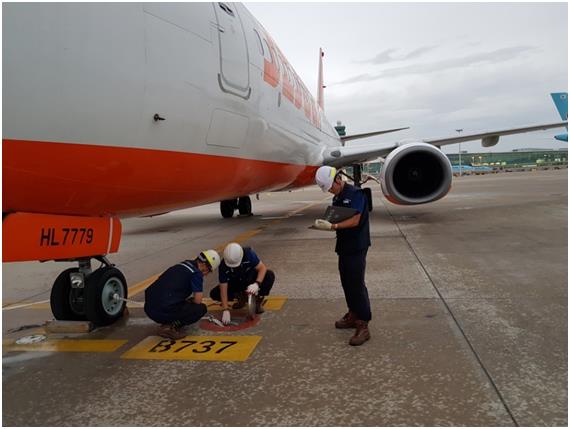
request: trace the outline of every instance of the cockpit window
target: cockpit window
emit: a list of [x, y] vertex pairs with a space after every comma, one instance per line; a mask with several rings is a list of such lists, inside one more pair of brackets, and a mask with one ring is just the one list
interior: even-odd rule
[[261, 55], [264, 55], [264, 50], [260, 35], [259, 34], [257, 31], [257, 30], [254, 29], [253, 32], [255, 33], [258, 44], [258, 46], [260, 50]]

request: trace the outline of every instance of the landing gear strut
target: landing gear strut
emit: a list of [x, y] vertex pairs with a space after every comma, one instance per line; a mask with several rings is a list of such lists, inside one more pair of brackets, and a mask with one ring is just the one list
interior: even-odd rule
[[220, 202], [220, 211], [223, 218], [229, 218], [233, 217], [234, 211], [237, 209], [240, 215], [245, 215], [247, 216], [252, 215], [252, 205], [251, 200], [249, 196], [244, 196], [237, 199], [225, 200]]
[[[367, 175], [366, 180], [362, 180], [362, 164], [353, 164], [353, 176], [352, 178], [355, 186], [361, 189], [361, 185], [365, 183], [371, 179], [378, 181], [372, 176]], [[373, 210], [373, 205], [372, 192], [370, 188], [362, 188], [363, 191], [368, 201], [368, 210], [371, 211]]]
[[83, 258], [78, 260], [79, 268], [71, 268], [64, 271], [57, 277], [52, 288], [50, 299], [51, 310], [57, 320], [88, 320], [99, 326], [109, 325], [121, 318], [126, 305], [124, 300], [128, 294], [127, 283], [124, 275], [103, 256], [97, 256], [93, 257], [104, 265], [92, 272], [91, 265], [91, 258]]

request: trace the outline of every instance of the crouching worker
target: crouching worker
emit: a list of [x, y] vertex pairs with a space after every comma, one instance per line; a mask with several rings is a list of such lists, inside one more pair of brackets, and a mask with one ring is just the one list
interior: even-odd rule
[[220, 264], [220, 255], [214, 250], [207, 250], [200, 253], [196, 259], [184, 261], [167, 269], [160, 277], [145, 290], [145, 301], [144, 310], [148, 317], [158, 323], [162, 324], [158, 332], [160, 336], [176, 340], [185, 337], [182, 328], [198, 321], [207, 313], [207, 306], [202, 303], [203, 293], [203, 277], [217, 269]]
[[211, 290], [210, 297], [216, 301], [221, 301], [223, 310], [222, 317], [222, 322], [227, 325], [231, 322], [231, 316], [228, 303], [228, 300], [233, 300], [237, 298], [237, 302], [233, 304], [232, 309], [239, 309], [244, 307], [246, 303], [248, 294], [256, 295], [256, 314], [264, 313], [263, 302], [266, 296], [268, 296], [275, 280], [275, 275], [273, 271], [269, 270], [252, 249], [248, 247], [242, 248], [238, 243], [230, 243], [224, 248], [223, 258], [219, 271], [219, 280], [220, 284]]

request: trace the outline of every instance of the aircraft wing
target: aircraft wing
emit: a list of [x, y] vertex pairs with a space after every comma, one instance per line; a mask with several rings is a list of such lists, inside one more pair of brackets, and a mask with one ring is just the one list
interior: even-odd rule
[[500, 136], [507, 135], [517, 134], [554, 128], [558, 128], [567, 126], [567, 122], [556, 122], [558, 123], [543, 124], [518, 128], [514, 128], [482, 132], [470, 134], [455, 135], [455, 136], [444, 138], [424, 139], [423, 142], [432, 144], [438, 146], [482, 139], [482, 147], [491, 147], [497, 144]]
[[343, 147], [342, 146], [329, 149], [325, 152], [323, 164], [337, 167], [341, 167], [371, 160], [385, 156], [400, 145], [397, 143], [384, 143], [382, 144], [370, 144], [357, 146]]
[[[337, 167], [341, 167], [364, 162], [388, 155], [394, 149], [405, 144], [414, 142], [408, 140], [401, 142], [372, 144], [353, 146], [341, 146], [327, 149], [324, 153], [324, 159], [323, 164]], [[556, 122], [558, 123], [543, 124], [531, 126], [488, 131], [469, 134], [456, 135], [449, 137], [425, 139], [418, 139], [416, 142], [421, 142], [431, 144], [438, 147], [445, 145], [477, 140], [482, 139], [482, 147], [491, 147], [498, 143], [500, 136], [509, 135], [561, 127], [567, 126], [567, 122]]]
[[386, 130], [370, 132], [366, 133], [351, 135], [346, 136], [342, 136], [341, 139], [343, 141], [347, 141], [365, 138], [388, 133], [396, 132], [402, 130], [409, 129], [409, 127], [401, 127], [403, 128], [398, 128]]

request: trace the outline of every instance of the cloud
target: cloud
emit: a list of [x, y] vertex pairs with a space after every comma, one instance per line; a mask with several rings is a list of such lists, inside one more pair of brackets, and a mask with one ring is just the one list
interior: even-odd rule
[[394, 49], [388, 49], [383, 51], [378, 54], [373, 58], [365, 60], [355, 61], [356, 63], [367, 64], [385, 64], [390, 62], [401, 61], [409, 60], [420, 56], [436, 48], [436, 46], [422, 46], [404, 55], [396, 56], [392, 55], [398, 50]]
[[392, 55], [392, 53], [396, 51], [395, 49], [388, 49], [383, 51], [378, 54], [373, 58], [365, 60], [355, 61], [357, 63], [363, 63], [382, 64], [394, 61], [394, 59]]
[[[331, 84], [332, 85], [340, 85], [361, 82], [375, 81], [382, 78], [393, 77], [399, 77], [411, 74], [424, 74], [460, 68], [465, 68], [488, 63], [495, 63], [508, 62], [531, 52], [538, 51], [538, 48], [531, 46], [512, 46], [514, 47], [503, 48], [492, 51], [477, 53], [459, 58], [451, 58], [429, 63], [415, 64], [387, 69], [377, 74], [362, 74]], [[409, 55], [416, 54], [417, 51], [425, 50], [430, 47], [423, 47], [411, 52]]]

